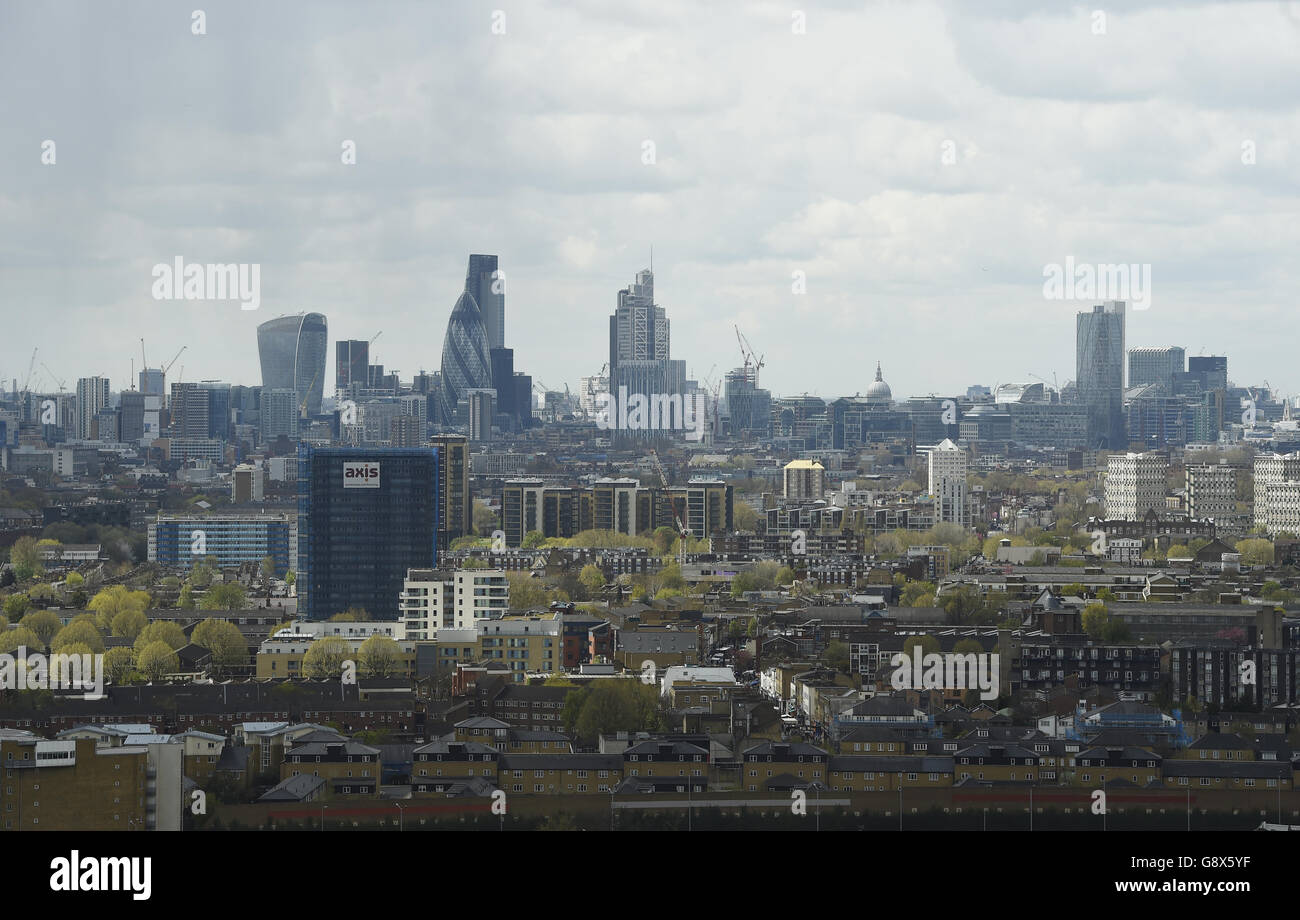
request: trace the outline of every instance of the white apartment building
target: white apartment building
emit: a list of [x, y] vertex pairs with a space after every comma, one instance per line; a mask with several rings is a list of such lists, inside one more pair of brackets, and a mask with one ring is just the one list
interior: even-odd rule
[[1109, 454], [1105, 487], [1106, 518], [1113, 520], [1139, 520], [1152, 510], [1162, 514], [1165, 506], [1167, 460], [1164, 455], [1156, 453]]
[[967, 462], [965, 452], [948, 438], [929, 451], [929, 473], [928, 490], [934, 501], [934, 515], [936, 523], [943, 522], [955, 523], [965, 527], [969, 522], [967, 507]]
[[413, 639], [434, 639], [441, 629], [474, 629], [477, 623], [495, 614], [500, 616], [509, 609], [509, 585], [504, 570], [467, 569], [454, 572], [423, 569], [409, 569], [399, 601], [399, 608], [407, 637]]
[[1236, 508], [1236, 470], [1225, 463], [1214, 464], [1188, 463], [1185, 470], [1186, 493], [1189, 516], [1197, 519], [1212, 518], [1221, 521], [1232, 515]]
[[[1254, 459], [1254, 498], [1253, 521], [1254, 526], [1268, 528], [1270, 506], [1268, 492], [1270, 486], [1288, 482], [1300, 481], [1300, 453], [1284, 454], [1259, 454]], [[1277, 492], [1277, 500], [1284, 500], [1285, 490]]]
[[1300, 481], [1288, 480], [1281, 482], [1270, 482], [1265, 486], [1264, 517], [1261, 523], [1268, 534], [1274, 535], [1285, 531], [1294, 534], [1300, 534]]
[[825, 491], [825, 468], [818, 460], [796, 459], [787, 464], [783, 470], [783, 496], [788, 499], [822, 499]]

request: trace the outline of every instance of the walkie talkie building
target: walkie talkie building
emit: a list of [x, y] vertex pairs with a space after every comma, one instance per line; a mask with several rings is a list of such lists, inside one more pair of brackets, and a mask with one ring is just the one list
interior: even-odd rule
[[318, 313], [303, 313], [274, 319], [260, 325], [257, 330], [258, 345], [264, 390], [289, 389], [296, 391], [299, 407], [304, 407], [310, 417], [321, 412], [328, 338], [326, 317]]

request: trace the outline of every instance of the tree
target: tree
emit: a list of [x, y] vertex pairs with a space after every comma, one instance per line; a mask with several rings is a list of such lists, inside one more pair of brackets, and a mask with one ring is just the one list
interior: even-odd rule
[[527, 572], [509, 572], [506, 576], [509, 586], [509, 604], [512, 609], [525, 610], [546, 606], [550, 601], [545, 587], [540, 579], [533, 579]]
[[135, 652], [131, 647], [118, 646], [107, 650], [104, 654], [103, 664], [105, 673], [109, 680], [115, 684], [123, 683], [127, 675], [134, 668]]
[[1236, 551], [1241, 554], [1241, 563], [1249, 565], [1268, 565], [1273, 563], [1274, 557], [1274, 548], [1272, 542], [1266, 539], [1249, 538], [1238, 541], [1235, 545]]
[[45, 610], [28, 612], [20, 621], [20, 625], [29, 629], [39, 638], [39, 644], [41, 648], [47, 648], [62, 626], [62, 621], [53, 611]]
[[72, 589], [81, 587], [85, 581], [84, 577], [75, 571], [68, 574], [65, 579], [64, 583], [67, 588]]
[[599, 592], [605, 586], [606, 582], [604, 575], [601, 569], [593, 563], [588, 563], [582, 569], [578, 577], [583, 586], [593, 595]]
[[847, 671], [850, 663], [849, 647], [844, 642], [836, 640], [829, 643], [824, 649], [821, 657], [826, 666], [841, 671]]
[[89, 646], [96, 652], [102, 652], [104, 648], [103, 639], [99, 631], [90, 619], [79, 617], [62, 628], [55, 636], [50, 646], [52, 651], [59, 652], [69, 645], [76, 643], [83, 643]]
[[244, 609], [247, 605], [247, 599], [245, 590], [241, 584], [231, 582], [219, 584], [209, 589], [204, 598], [205, 609], [218, 610], [237, 610]]
[[176, 622], [159, 620], [151, 623], [139, 632], [135, 640], [134, 646], [138, 654], [155, 641], [163, 641], [172, 649], [179, 649], [190, 642], [181, 627]]
[[1101, 639], [1108, 625], [1110, 617], [1107, 609], [1104, 604], [1099, 603], [1087, 604], [1082, 615], [1082, 627], [1087, 634], [1097, 639]]
[[196, 603], [193, 597], [193, 590], [190, 584], [185, 584], [180, 591], [177, 602], [177, 608], [184, 610], [192, 610], [196, 608]]
[[368, 677], [385, 678], [395, 673], [399, 666], [401, 650], [397, 642], [388, 636], [377, 634], [373, 634], [361, 643], [359, 650], [360, 667]]
[[[935, 585], [927, 581], [910, 582], [903, 587], [900, 600], [900, 606], [907, 607], [932, 606], [933, 601]], [[922, 604], [917, 602], [924, 599], [926, 603]]]
[[228, 620], [213, 618], [208, 618], [195, 627], [191, 638], [193, 643], [211, 651], [213, 667], [221, 674], [246, 664], [248, 660], [248, 643], [236, 625]]
[[198, 562], [192, 568], [188, 580], [189, 584], [195, 587], [202, 588], [206, 588], [210, 586], [215, 576], [214, 567], [208, 563], [206, 557], [205, 560]]
[[42, 650], [47, 647], [47, 643], [38, 637], [36, 633], [28, 627], [21, 625], [13, 629], [0, 633], [0, 651], [7, 652], [13, 652], [20, 647], [26, 648], [29, 652]]
[[498, 519], [494, 511], [482, 502], [475, 500], [473, 507], [473, 530], [481, 536], [490, 536], [493, 530], [497, 529]]
[[329, 618], [331, 622], [370, 622], [371, 616], [365, 608], [357, 606], [348, 607], [344, 612], [334, 615]]
[[542, 546], [546, 543], [546, 536], [540, 531], [529, 531], [524, 537], [522, 541], [521, 547], [526, 550], [535, 549]]
[[13, 566], [18, 581], [25, 581], [35, 576], [44, 574], [43, 556], [42, 551], [35, 539], [31, 537], [20, 537], [13, 545], [10, 550], [10, 562]]
[[591, 686], [568, 693], [561, 716], [567, 730], [585, 740], [594, 741], [601, 735], [619, 731], [662, 731], [662, 723], [658, 708], [658, 695], [656, 686], [633, 680], [594, 681]]
[[350, 643], [341, 637], [325, 636], [313, 641], [303, 659], [303, 670], [313, 678], [341, 678], [345, 662], [352, 659], [352, 648]]
[[125, 638], [133, 641], [148, 624], [147, 616], [143, 612], [133, 609], [125, 609], [114, 616], [110, 625], [113, 636]]
[[144, 646], [138, 653], [137, 664], [138, 669], [151, 681], [158, 681], [167, 674], [176, 672], [180, 667], [179, 659], [172, 647], [167, 642], [160, 640], [155, 640]]
[[30, 599], [28, 595], [19, 593], [11, 595], [5, 598], [3, 604], [3, 612], [11, 621], [19, 619], [26, 613], [30, 606]]
[[120, 583], [104, 589], [96, 593], [88, 603], [87, 609], [97, 614], [97, 624], [102, 629], [108, 629], [118, 614], [127, 610], [137, 611], [143, 615], [149, 608], [151, 601], [150, 593], [143, 591], [133, 591]]
[[953, 653], [958, 655], [979, 654], [983, 654], [985, 650], [983, 646], [976, 640], [970, 638], [966, 638], [958, 641], [953, 648]]
[[757, 510], [746, 501], [738, 500], [734, 503], [733, 514], [733, 526], [737, 531], [754, 532], [757, 528], [760, 516]]
[[903, 644], [902, 652], [914, 660], [919, 656], [923, 656], [927, 654], [937, 654], [941, 652], [941, 646], [937, 639], [927, 633], [922, 635], [905, 637]]

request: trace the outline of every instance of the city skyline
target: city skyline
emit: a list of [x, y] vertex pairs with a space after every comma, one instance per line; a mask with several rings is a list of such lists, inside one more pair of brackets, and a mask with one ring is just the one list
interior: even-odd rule
[[[382, 26], [346, 6], [325, 4], [309, 24], [290, 11], [234, 3], [200, 35], [149, 11], [73, 5], [44, 19], [24, 8], [5, 11], [3, 76], [20, 90], [5, 101], [4, 258], [0, 296], [34, 319], [0, 341], [0, 379], [23, 379], [33, 347], [41, 348], [34, 379], [106, 376], [121, 391], [144, 338], [161, 355], [188, 344], [186, 379], [257, 380], [252, 329], [279, 314], [321, 312], [338, 338], [367, 340], [384, 328], [371, 359], [410, 376], [438, 369], [442, 331], [469, 252], [495, 252], [506, 271], [515, 364], [557, 389], [601, 368], [611, 294], [655, 255], [659, 301], [674, 318], [675, 352], [692, 378], [741, 364], [731, 329], [737, 324], [766, 358], [764, 385], [775, 394], [865, 392], [873, 363], [904, 351], [930, 360], [899, 360], [889, 377], [898, 394], [962, 392], [968, 385], [1071, 376], [1073, 314], [1091, 304], [1043, 297], [1044, 267], [1073, 262], [1151, 265], [1151, 308], [1129, 314], [1128, 343], [1228, 355], [1287, 393], [1300, 393], [1300, 376], [1271, 344], [1294, 330], [1296, 228], [1293, 187], [1300, 21], [1285, 4], [1116, 4], [1101, 35], [1086, 10], [1039, 14], [1016, 2], [973, 11], [955, 3], [810, 11], [802, 34], [783, 16], [698, 10], [672, 4], [630, 20], [544, 6], [511, 12], [504, 34], [493, 34], [489, 11], [458, 5], [437, 13], [395, 3]], [[225, 301], [153, 300], [150, 267], [177, 259], [261, 265], [260, 309]], [[97, 72], [64, 46], [37, 60], [33, 38], [72, 19], [141, 63], [129, 73]], [[548, 93], [525, 78], [544, 60], [559, 89]], [[591, 80], [588, 68], [618, 71], [619, 81]], [[43, 141], [57, 143], [57, 160], [41, 163]], [[346, 141], [355, 145], [354, 166], [339, 156]], [[734, 47], [715, 62], [700, 49]], [[253, 37], [233, 52], [230, 32]], [[890, 34], [910, 33], [906, 54]], [[900, 94], [897, 73], [914, 75]]]

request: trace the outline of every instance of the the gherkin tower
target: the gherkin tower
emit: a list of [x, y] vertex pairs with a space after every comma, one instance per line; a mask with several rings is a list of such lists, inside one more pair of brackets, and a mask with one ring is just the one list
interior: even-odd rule
[[472, 294], [465, 290], [457, 301], [449, 319], [442, 352], [441, 373], [444, 401], [444, 424], [450, 424], [459, 401], [469, 389], [493, 387], [487, 335], [480, 310]]

